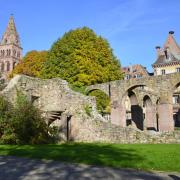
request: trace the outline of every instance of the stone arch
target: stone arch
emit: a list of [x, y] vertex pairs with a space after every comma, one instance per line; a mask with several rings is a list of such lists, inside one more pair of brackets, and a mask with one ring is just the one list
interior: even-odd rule
[[[128, 92], [132, 91], [137, 88], [139, 87], [143, 89], [146, 85], [142, 84], [136, 84], [138, 85], [134, 85], [130, 86], [124, 90], [123, 94], [122, 95], [122, 100], [126, 95], [127, 97]], [[135, 91], [134, 93], [136, 94]]]
[[133, 90], [129, 89], [131, 90], [128, 90], [124, 96], [122, 101], [122, 105], [124, 105], [126, 117], [126, 126], [127, 126], [131, 125], [129, 126], [136, 127], [138, 129], [143, 130], [144, 128], [143, 110], [141, 106], [140, 106], [136, 95], [133, 91]]
[[106, 92], [108, 91], [103, 88], [99, 87], [88, 87], [86, 90], [86, 95], [88, 95], [92, 92], [98, 90], [102, 91], [103, 92], [107, 95], [109, 96], [109, 92]]
[[140, 108], [137, 97], [133, 91], [129, 91], [128, 94], [131, 104], [131, 117], [132, 123], [134, 123], [138, 129], [142, 130], [144, 129], [143, 118], [143, 111], [141, 106]]
[[175, 84], [173, 90], [176, 90], [180, 85], [180, 81], [179, 82], [175, 82], [177, 83]]
[[98, 111], [106, 120], [110, 120], [110, 116], [111, 108], [110, 104], [111, 100], [109, 96], [103, 91], [99, 89], [94, 89], [90, 91], [89, 90], [88, 95], [96, 98], [96, 107]]
[[149, 97], [151, 96], [145, 95], [143, 99], [143, 104], [144, 120], [145, 128], [148, 130], [153, 130], [157, 131], [158, 129], [158, 123], [156, 117], [157, 119], [156, 114], [156, 107], [157, 106], [153, 105], [151, 98]]

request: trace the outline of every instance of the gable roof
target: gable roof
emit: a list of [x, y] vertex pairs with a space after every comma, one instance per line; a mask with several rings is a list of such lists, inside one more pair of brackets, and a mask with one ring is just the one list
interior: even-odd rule
[[160, 49], [160, 47], [155, 48], [157, 49], [157, 58], [155, 62], [152, 66], [154, 67], [158, 66], [169, 65], [176, 63], [180, 64], [180, 48], [175, 39], [173, 36], [174, 32], [172, 31], [170, 31], [168, 36], [167, 39], [164, 44], [163, 49]]

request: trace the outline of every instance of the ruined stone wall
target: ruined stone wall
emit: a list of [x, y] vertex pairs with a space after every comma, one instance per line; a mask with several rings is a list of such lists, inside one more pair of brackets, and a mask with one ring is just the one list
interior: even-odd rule
[[126, 109], [124, 101], [128, 95], [129, 92], [133, 92], [136, 96], [138, 102], [137, 105], [139, 108], [143, 109], [143, 100], [145, 96], [151, 97], [153, 112], [150, 112], [150, 107], [147, 112], [153, 117], [154, 121], [146, 124], [154, 124], [153, 122], [159, 121], [157, 126], [160, 131], [174, 131], [173, 110], [173, 106], [172, 97], [178, 84], [180, 84], [180, 73], [174, 73], [172, 74], [165, 75], [159, 76], [153, 76], [144, 78], [125, 80], [112, 81], [107, 83], [94, 85], [87, 88], [87, 91], [91, 91], [94, 89], [98, 89], [103, 91], [109, 88], [111, 103], [111, 122], [122, 127], [126, 127]]
[[[170, 132], [162, 133], [144, 132], [131, 128], [114, 125], [104, 119], [101, 115], [97, 113], [96, 109], [95, 98], [91, 97], [85, 96], [77, 92], [72, 91], [69, 87], [66, 81], [59, 79], [54, 79], [44, 80], [30, 77], [22, 75], [18, 75], [13, 78], [5, 89], [0, 93], [4, 96], [10, 100], [8, 101], [14, 102], [16, 98], [18, 90], [19, 91], [23, 92], [45, 115], [47, 119], [55, 118], [52, 124], [59, 126], [59, 136], [60, 140], [67, 140], [67, 132], [69, 135], [68, 139], [71, 140], [83, 142], [97, 142], [120, 143], [180, 143], [180, 132]], [[85, 107], [91, 107], [88, 114]]]
[[81, 123], [77, 125], [79, 126], [78, 132], [74, 139], [75, 141], [84, 142], [94, 142], [115, 143], [164, 143], [180, 143], [180, 131], [168, 132], [164, 132], [144, 131], [137, 130], [133, 128], [131, 128], [125, 127], [125, 128], [114, 125], [109, 122], [91, 121], [87, 121], [89, 120], [85, 119], [77, 122]]

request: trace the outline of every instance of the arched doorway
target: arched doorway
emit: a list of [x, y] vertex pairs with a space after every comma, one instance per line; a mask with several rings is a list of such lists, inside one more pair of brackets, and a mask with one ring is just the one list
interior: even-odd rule
[[132, 123], [135, 124], [138, 129], [143, 130], [144, 130], [144, 125], [143, 112], [142, 108], [138, 103], [137, 96], [136, 98], [135, 92], [134, 94], [131, 90], [129, 93], [128, 91], [128, 95], [131, 103], [131, 115]]
[[126, 126], [131, 126], [141, 130], [144, 130], [144, 126], [143, 111], [142, 107], [139, 104], [137, 98], [134, 92], [130, 90], [129, 90], [127, 94], [124, 98], [124, 101], [123, 101], [126, 111]]
[[110, 97], [104, 92], [98, 89], [94, 89], [94, 90], [89, 91], [87, 95], [90, 96], [94, 96], [96, 99], [96, 106], [97, 110], [106, 120], [110, 120], [111, 107], [110, 106]]

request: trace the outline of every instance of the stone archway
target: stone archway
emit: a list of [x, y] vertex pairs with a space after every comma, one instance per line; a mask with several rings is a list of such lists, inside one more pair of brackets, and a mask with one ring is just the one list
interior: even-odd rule
[[138, 129], [143, 130], [144, 130], [144, 124], [143, 111], [142, 107], [139, 104], [137, 98], [134, 92], [133, 91], [129, 91], [128, 94], [129, 100], [130, 98], [131, 108], [131, 116], [132, 126], [136, 126]]
[[110, 98], [104, 91], [97, 89], [93, 89], [89, 91], [87, 95], [90, 96], [92, 96], [96, 98], [96, 107], [97, 111], [104, 117], [104, 120], [105, 118], [108, 122], [110, 119], [111, 108], [110, 103]]
[[153, 105], [151, 98], [147, 95], [145, 95], [143, 99], [143, 103], [144, 119], [144, 123], [147, 130], [153, 130], [158, 131], [158, 124], [157, 126], [158, 122], [156, 120], [156, 107], [157, 106]]

